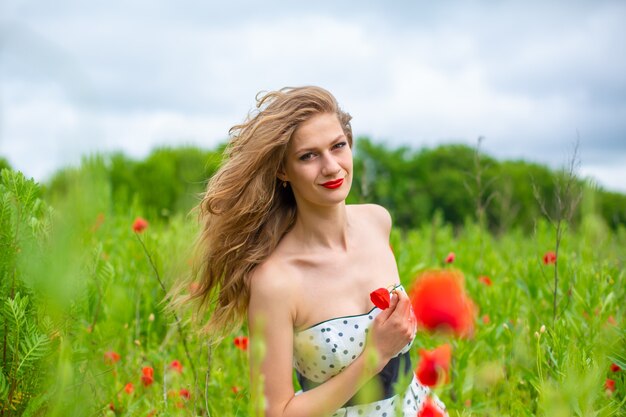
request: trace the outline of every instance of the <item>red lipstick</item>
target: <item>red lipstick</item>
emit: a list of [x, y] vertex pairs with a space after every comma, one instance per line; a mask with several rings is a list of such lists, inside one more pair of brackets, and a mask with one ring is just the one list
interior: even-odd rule
[[332, 181], [329, 181], [320, 185], [330, 189], [335, 189], [341, 186], [344, 180], [343, 178], [341, 179], [336, 180]]

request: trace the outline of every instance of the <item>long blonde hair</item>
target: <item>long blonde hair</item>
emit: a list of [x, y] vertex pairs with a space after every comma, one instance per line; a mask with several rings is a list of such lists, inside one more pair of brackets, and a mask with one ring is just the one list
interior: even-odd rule
[[298, 126], [316, 115], [324, 113], [335, 114], [351, 147], [352, 143], [351, 116], [340, 109], [335, 98], [326, 90], [318, 87], [306, 86], [256, 94], [256, 108], [242, 124], [235, 125], [229, 130], [230, 140], [225, 149], [222, 165], [209, 181], [205, 195], [198, 208], [202, 228], [196, 247], [199, 258], [196, 265], [197, 289], [191, 296], [200, 300], [202, 306], [214, 309], [205, 329], [220, 334], [227, 328], [240, 327], [246, 315], [250, 295], [248, 277], [253, 268], [264, 261], [274, 250], [283, 236], [290, 230], [296, 220], [296, 203], [290, 187], [283, 188], [277, 174], [283, 163], [287, 147]]

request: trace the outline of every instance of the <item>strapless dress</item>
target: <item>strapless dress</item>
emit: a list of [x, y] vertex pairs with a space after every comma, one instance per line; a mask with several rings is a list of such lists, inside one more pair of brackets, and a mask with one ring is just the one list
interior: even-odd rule
[[[339, 373], [361, 354], [365, 346], [367, 333], [375, 318], [382, 310], [376, 307], [364, 314], [337, 317], [316, 324], [306, 329], [294, 333], [294, 346], [293, 365], [296, 371], [296, 376], [302, 388], [297, 394], [316, 387]], [[415, 417], [429, 394], [429, 388], [419, 383], [414, 374], [409, 353], [414, 339], [414, 335], [412, 340], [396, 355], [374, 379], [378, 380], [378, 389], [374, 391], [375, 399], [363, 403], [363, 396], [358, 393], [334, 413], [331, 417]], [[408, 386], [398, 389], [394, 384], [401, 380], [409, 381]], [[444, 404], [433, 395], [436, 404], [446, 416]], [[403, 286], [399, 285], [394, 288], [404, 291]]]

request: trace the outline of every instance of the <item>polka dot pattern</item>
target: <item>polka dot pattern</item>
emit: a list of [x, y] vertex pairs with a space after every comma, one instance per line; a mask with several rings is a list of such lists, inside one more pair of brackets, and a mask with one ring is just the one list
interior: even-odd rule
[[[382, 310], [375, 308], [365, 314], [334, 318], [317, 324], [294, 334], [294, 368], [306, 378], [317, 383], [321, 383], [336, 375], [360, 355], [365, 347], [367, 332], [374, 319]], [[412, 340], [400, 351], [398, 355], [406, 352], [411, 348]], [[395, 287], [404, 291], [402, 286]]]
[[[382, 310], [375, 308], [365, 314], [334, 318], [317, 324], [294, 334], [294, 368], [307, 379], [317, 383], [322, 383], [339, 373], [362, 353], [365, 346], [367, 333], [374, 319]], [[386, 399], [370, 403], [344, 407], [335, 412], [331, 417], [391, 417], [408, 416], [415, 417], [430, 390], [414, 378], [405, 392]], [[412, 340], [397, 354], [403, 354], [411, 348]], [[445, 406], [438, 399], [434, 397], [441, 409], [445, 411]], [[400, 285], [395, 288], [405, 291]]]

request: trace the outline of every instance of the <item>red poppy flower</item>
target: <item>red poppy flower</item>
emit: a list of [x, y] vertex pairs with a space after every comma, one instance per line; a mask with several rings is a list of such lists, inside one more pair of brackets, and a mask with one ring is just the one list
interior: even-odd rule
[[170, 368], [176, 372], [178, 373], [182, 373], [183, 367], [180, 361], [178, 360], [173, 360], [170, 365]]
[[152, 367], [143, 367], [142, 370], [142, 375], [141, 379], [144, 386], [146, 387], [150, 385], [154, 382], [154, 371]]
[[390, 304], [390, 294], [388, 290], [384, 288], [380, 288], [370, 293], [370, 298], [373, 304], [377, 307], [382, 310], [389, 308]]
[[613, 372], [617, 372], [621, 370], [620, 366], [614, 363], [612, 363], [610, 367], [611, 371]]
[[486, 314], [482, 316], [482, 320], [483, 324], [489, 324], [490, 322], [490, 316], [487, 314]]
[[127, 394], [132, 394], [134, 391], [134, 387], [133, 383], [130, 383], [130, 382], [125, 385], [124, 390]]
[[614, 392], [615, 390], [615, 381], [611, 379], [606, 379], [604, 386], [605, 390], [609, 392]]
[[449, 382], [449, 372], [451, 357], [451, 348], [449, 344], [444, 344], [431, 351], [429, 351], [422, 349], [419, 350], [420, 360], [418, 367], [415, 373], [420, 382], [424, 385], [432, 387], [436, 385], [440, 382]]
[[441, 328], [452, 330], [458, 336], [468, 336], [472, 334], [473, 330], [474, 305], [465, 292], [463, 286], [463, 276], [460, 272], [451, 270], [430, 270], [424, 272], [418, 277], [409, 294], [418, 323], [429, 330], [435, 330]]
[[549, 251], [545, 253], [543, 257], [543, 262], [545, 265], [554, 264], [556, 261], [557, 257], [556, 253], [552, 251]]
[[134, 221], [132, 226], [132, 230], [137, 233], [141, 233], [142, 232], [147, 228], [149, 224], [148, 221], [140, 217], [137, 217]]
[[491, 286], [492, 284], [492, 283], [491, 279], [487, 276], [480, 276], [478, 279], [479, 281], [487, 286]]
[[107, 365], [111, 365], [116, 363], [120, 360], [121, 356], [117, 353], [113, 351], [108, 351], [104, 353], [104, 360]]
[[447, 264], [454, 262], [455, 258], [455, 254], [454, 252], [450, 252], [446, 257], [445, 259], [445, 263], [449, 263]]
[[234, 345], [239, 349], [245, 352], [248, 348], [249, 341], [247, 336], [239, 336], [234, 338]]
[[183, 388], [179, 390], [179, 395], [186, 400], [189, 400], [190, 396], [190, 391], [187, 389]]
[[444, 417], [444, 413], [440, 409], [435, 403], [431, 397], [428, 397], [424, 403], [423, 407], [419, 411], [416, 417]]
[[238, 394], [241, 390], [242, 388], [237, 386], [233, 386], [232, 385], [231, 390], [234, 394]]

